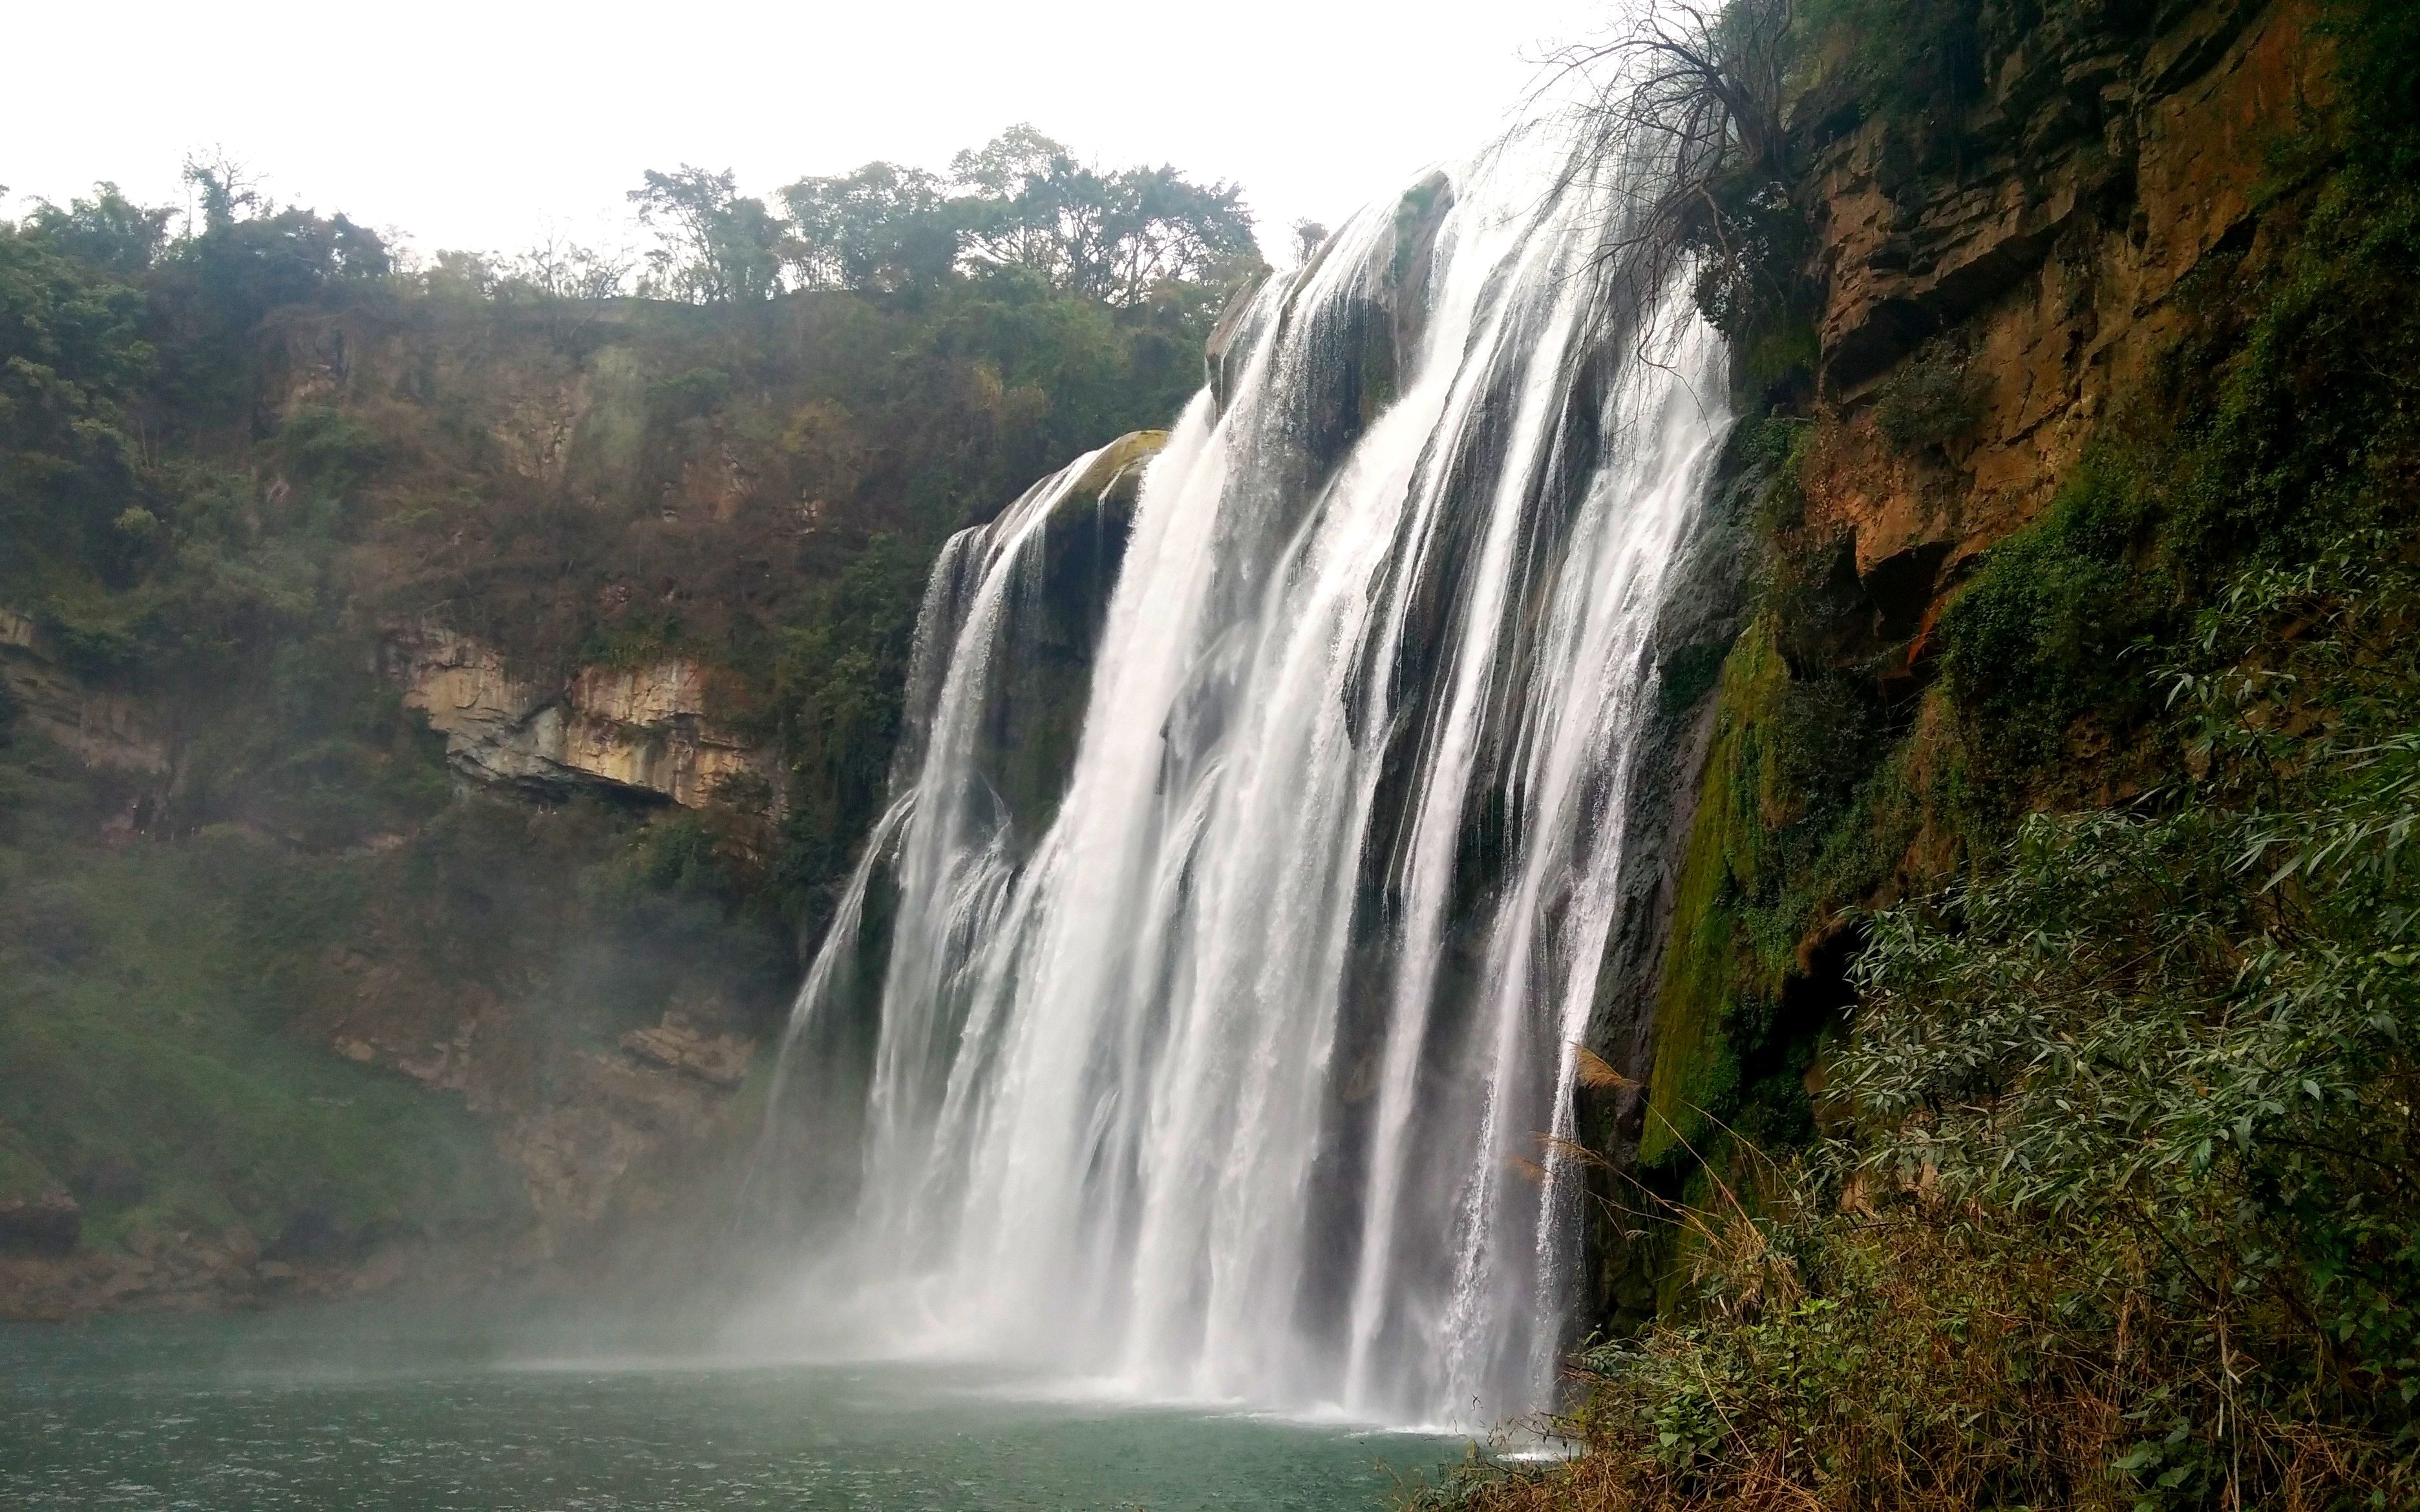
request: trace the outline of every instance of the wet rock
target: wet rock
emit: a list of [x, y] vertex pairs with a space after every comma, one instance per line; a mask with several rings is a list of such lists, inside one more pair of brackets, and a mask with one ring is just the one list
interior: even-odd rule
[[36, 1194], [0, 1198], [0, 1250], [42, 1255], [67, 1255], [74, 1250], [81, 1235], [82, 1211], [72, 1196], [65, 1191], [54, 1189]]

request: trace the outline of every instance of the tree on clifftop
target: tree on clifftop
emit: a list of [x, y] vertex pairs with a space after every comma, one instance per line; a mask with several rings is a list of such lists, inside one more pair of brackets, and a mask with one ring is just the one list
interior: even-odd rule
[[950, 274], [956, 263], [964, 215], [949, 199], [944, 183], [930, 172], [875, 161], [845, 176], [802, 178], [779, 192], [789, 217], [791, 263], [803, 285], [892, 292], [928, 285]]
[[766, 299], [781, 290], [783, 227], [760, 199], [737, 195], [732, 171], [712, 172], [686, 164], [671, 174], [647, 169], [642, 187], [628, 193], [641, 223], [656, 232], [660, 244], [647, 255], [646, 292], [698, 303], [747, 302]]
[[970, 204], [968, 258], [977, 262], [1026, 267], [1043, 274], [1055, 287], [1127, 308], [1142, 303], [1160, 282], [1202, 280], [1222, 260], [1251, 254], [1251, 219], [1233, 183], [1195, 184], [1167, 165], [1105, 173], [1078, 163], [1066, 147], [1022, 123], [1010, 128], [984, 148], [958, 153], [952, 169]]

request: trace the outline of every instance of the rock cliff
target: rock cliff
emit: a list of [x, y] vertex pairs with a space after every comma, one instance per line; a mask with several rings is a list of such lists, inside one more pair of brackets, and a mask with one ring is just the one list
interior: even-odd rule
[[98, 687], [66, 668], [33, 617], [0, 606], [0, 690], [11, 700], [18, 715], [63, 749], [88, 764], [155, 778], [165, 778], [171, 767], [171, 745], [160, 710], [127, 693]]
[[715, 672], [693, 658], [660, 657], [636, 667], [589, 665], [553, 683], [524, 682], [512, 675], [500, 650], [433, 623], [397, 630], [386, 642], [386, 669], [409, 706], [427, 715], [430, 728], [445, 737], [447, 757], [458, 771], [480, 782], [525, 789], [536, 795], [560, 797], [582, 792], [702, 808], [719, 799], [749, 807], [765, 819], [779, 819], [782, 772], [776, 753], [714, 717], [737, 701], [728, 689], [718, 707]]
[[1981, 68], [1988, 87], [1947, 148], [1901, 116], [1879, 114], [1823, 147], [1815, 161], [1822, 367], [1817, 437], [1800, 470], [1808, 530], [1849, 534], [1857, 573], [1880, 599], [1930, 604], [1975, 555], [2034, 518], [2074, 469], [2097, 425], [2173, 343], [2195, 273], [2213, 256], [2240, 256], [2256, 236], [2271, 150], [2327, 100], [2326, 54], [2305, 0], [2215, 0], [2142, 9], [2067, 8], [1988, 40]]
[[[1808, 60], [1786, 111], [1803, 176], [1788, 196], [1807, 217], [1807, 368], [1795, 382], [1752, 383], [1714, 511], [1758, 564], [1737, 639], [1710, 663], [1690, 760], [1704, 755], [1659, 899], [1658, 941], [1633, 958], [1652, 965], [1654, 999], [1640, 1039], [1603, 1046], [1628, 1084], [1597, 1099], [1597, 1135], [1648, 1188], [1682, 1201], [1700, 1158], [1738, 1135], [1780, 1149], [1812, 1138], [1823, 1056], [1854, 999], [1855, 910], [1934, 885], [1965, 856], [1978, 814], [2042, 805], [2039, 783], [2088, 786], [2117, 733], [2084, 726], [2049, 733], [2056, 758], [2029, 769], [1978, 767], [1969, 741], [1996, 738], [1941, 683], [1943, 620], [1994, 557], [2088, 475], [2091, 459], [2161, 405], [2182, 339], [2207, 323], [2205, 289], [2275, 254], [2279, 151], [2330, 108], [2329, 53], [2306, 0], [2213, 0], [2156, 6], [1986, 4], [1917, 12], [1975, 18], [1972, 84], [1928, 96], [1903, 79], [1855, 75], [1854, 37]], [[1678, 1273], [1616, 1223], [1601, 1230], [1600, 1299], [1608, 1313], [1641, 1317], [1675, 1303]]]

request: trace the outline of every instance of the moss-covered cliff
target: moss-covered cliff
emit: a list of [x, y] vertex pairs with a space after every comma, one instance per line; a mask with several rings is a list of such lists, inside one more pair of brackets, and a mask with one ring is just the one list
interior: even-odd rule
[[1709, 53], [1778, 37], [1786, 145], [1719, 159], [1680, 235], [1714, 264], [1700, 299], [1738, 336], [1745, 412], [1729, 493], [1761, 548], [1745, 625], [1708, 700], [1706, 757], [1670, 902], [1650, 1045], [1607, 1083], [1604, 1327], [1575, 1429], [1593, 1452], [1550, 1474], [1473, 1474], [1447, 1493], [1472, 1505], [2397, 1505], [2413, 1496], [2411, 1141], [2414, 863], [2406, 747], [2420, 703], [2408, 625], [2420, 507], [2410, 378], [2419, 347], [2410, 69], [2420, 44], [2408, 7], [2217, 1], [2155, 6], [1879, 0], [1798, 8], [1733, 5]]

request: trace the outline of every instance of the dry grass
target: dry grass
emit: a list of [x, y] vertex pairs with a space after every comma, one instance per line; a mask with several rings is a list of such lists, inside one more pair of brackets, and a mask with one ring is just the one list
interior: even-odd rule
[[2391, 1445], [2350, 1429], [2281, 1419], [2244, 1405], [2234, 1466], [2186, 1464], [2171, 1488], [2121, 1467], [2135, 1445], [2165, 1436], [2167, 1403], [2225, 1389], [2226, 1379], [2149, 1300], [2120, 1284], [2117, 1317], [2078, 1307], [2080, 1297], [2107, 1295], [2071, 1258], [2003, 1247], [1968, 1214], [1911, 1191], [1875, 1208], [1812, 1213], [1786, 1198], [1760, 1218], [1736, 1206], [1727, 1216], [1684, 1218], [1702, 1308], [1691, 1321], [1661, 1323], [1634, 1342], [1588, 1353], [1575, 1367], [1575, 1406], [1555, 1426], [1584, 1452], [1553, 1465], [1473, 1463], [1414, 1496], [1415, 1505], [1481, 1512], [1971, 1512], [1978, 1507], [2129, 1511], [2140, 1507], [2273, 1507], [2284, 1512], [2405, 1505], [2413, 1488], [2393, 1479]]

